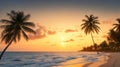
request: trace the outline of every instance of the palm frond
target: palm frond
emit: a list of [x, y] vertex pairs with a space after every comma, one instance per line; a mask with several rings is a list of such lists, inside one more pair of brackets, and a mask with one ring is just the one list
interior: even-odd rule
[[24, 26], [22, 26], [23, 30], [27, 32], [36, 34], [36, 32], [32, 29], [28, 27]]
[[4, 36], [2, 36], [2, 40], [0, 41], [5, 41], [6, 45], [7, 43], [11, 43], [9, 42], [11, 41], [13, 37], [13, 33], [8, 33], [10, 34], [4, 34]]
[[113, 29], [114, 30], [117, 32], [120, 32], [120, 19], [117, 19], [118, 23], [112, 25], [114, 26]]
[[22, 30], [23, 37], [27, 40], [29, 39], [29, 38], [26, 33]]
[[98, 17], [93, 17], [93, 19], [98, 19]]
[[0, 28], [4, 29], [7, 28], [8, 28], [12, 25], [1, 25]]
[[120, 23], [120, 18], [115, 19], [119, 22], [117, 23]]
[[31, 22], [24, 22], [22, 25], [29, 27], [35, 27], [35, 24]]
[[29, 14], [23, 17], [23, 21], [25, 21], [29, 20], [30, 16]]
[[2, 18], [1, 23], [10, 24], [12, 23], [12, 21], [4, 19], [3, 20]]
[[21, 38], [21, 30], [17, 32], [17, 36], [16, 36], [19, 42]]
[[11, 19], [12, 21], [16, 21], [15, 20], [17, 16], [17, 12], [16, 12], [12, 10], [9, 14], [8, 12], [7, 14], [10, 20]]

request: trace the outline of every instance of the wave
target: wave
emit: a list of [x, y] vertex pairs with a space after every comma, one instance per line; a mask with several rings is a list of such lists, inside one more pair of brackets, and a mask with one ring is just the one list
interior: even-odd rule
[[[12, 52], [14, 53], [6, 53], [6, 54], [2, 60], [0, 62], [0, 67], [50, 67], [62, 65], [61, 63], [71, 60], [80, 58], [84, 59], [79, 62], [76, 63], [87, 62], [94, 62], [99, 61], [99, 58], [105, 54], [102, 53], [97, 55], [96, 53], [91, 53], [87, 52], [89, 53], [84, 52], [78, 53], [16, 53]], [[73, 64], [75, 63], [70, 63]]]

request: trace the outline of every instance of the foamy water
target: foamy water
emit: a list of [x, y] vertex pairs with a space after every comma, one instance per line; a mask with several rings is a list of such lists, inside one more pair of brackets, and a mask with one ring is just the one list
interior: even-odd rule
[[49, 53], [47, 52], [9, 52], [5, 53], [5, 54], [3, 58], [0, 62], [0, 67], [48, 67], [59, 66], [63, 65], [61, 63], [72, 60], [80, 58], [78, 59], [81, 59], [81, 61], [77, 62], [70, 63], [73, 64], [78, 63], [91, 62], [95, 62], [100, 60], [100, 58], [101, 58], [105, 55], [104, 53], [96, 54], [96, 52], [78, 52], [74, 53], [70, 52], [63, 52], [65, 53], [59, 52], [60, 53], [54, 52]]

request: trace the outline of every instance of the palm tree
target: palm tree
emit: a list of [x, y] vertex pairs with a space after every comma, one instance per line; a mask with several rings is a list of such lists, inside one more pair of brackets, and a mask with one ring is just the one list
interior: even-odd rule
[[111, 50], [115, 51], [119, 51], [120, 45], [120, 36], [119, 32], [115, 31], [116, 30], [111, 29], [108, 34], [107, 41], [108, 39], [109, 45]]
[[118, 23], [112, 25], [114, 25], [113, 29], [115, 30], [115, 31], [120, 33], [120, 18], [116, 19], [118, 21]]
[[29, 33], [35, 33], [33, 34], [37, 33], [31, 28], [35, 27], [35, 24], [31, 22], [26, 22], [29, 20], [30, 16], [29, 14], [25, 15], [24, 12], [20, 11], [12, 11], [9, 13], [7, 13], [7, 15], [9, 18], [9, 20], [3, 19], [0, 21], [4, 24], [0, 26], [2, 29], [3, 27], [3, 30], [1, 34], [2, 40], [0, 41], [4, 41], [7, 45], [1, 53], [0, 56], [0, 61], [4, 53], [7, 49], [12, 43], [13, 42], [21, 41], [20, 40], [22, 35], [27, 41], [29, 39], [28, 34]]
[[96, 51], [96, 46], [93, 36], [92, 32], [93, 33], [97, 33], [98, 35], [100, 27], [97, 25], [100, 24], [98, 20], [98, 17], [96, 17], [93, 15], [87, 16], [89, 15], [85, 15], [86, 19], [83, 19], [83, 22], [85, 23], [81, 24], [82, 28], [80, 29], [84, 30], [85, 34], [88, 35], [86, 34], [91, 34], [91, 39], [92, 37], [93, 44], [95, 48]]
[[117, 34], [118, 36], [117, 32], [116, 32], [112, 29], [111, 29], [108, 34], [108, 38], [107, 36], [109, 42], [118, 42], [118, 37]]

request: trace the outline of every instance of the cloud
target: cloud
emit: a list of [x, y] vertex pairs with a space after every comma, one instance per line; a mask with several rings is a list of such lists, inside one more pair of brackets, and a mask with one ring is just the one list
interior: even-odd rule
[[29, 36], [31, 40], [40, 39], [46, 37], [46, 35], [44, 34], [38, 34], [40, 35], [36, 34], [38, 35], [33, 36], [35, 35], [31, 35]]
[[112, 22], [112, 20], [107, 20], [102, 22], [104, 24], [111, 24]]
[[40, 39], [46, 37], [46, 32], [45, 34], [46, 30], [45, 27], [41, 26], [42, 25], [37, 25], [37, 29], [36, 30], [35, 29], [36, 33], [35, 35], [31, 34], [29, 36], [31, 40], [38, 39]]
[[29, 36], [31, 40], [44, 38], [48, 36], [46, 35], [52, 35], [56, 34], [56, 31], [52, 30], [50, 30], [46, 29], [46, 27], [39, 25], [41, 24], [36, 24], [36, 31], [35, 29], [36, 33], [35, 35], [31, 34]]
[[56, 31], [48, 30], [47, 33], [48, 35], [52, 35], [56, 34]]
[[64, 31], [66, 32], [65, 33], [77, 32], [79, 31], [75, 29], [68, 29]]
[[74, 40], [75, 39], [71, 39], [64, 41], [65, 42], [73, 42]]

